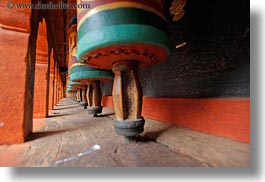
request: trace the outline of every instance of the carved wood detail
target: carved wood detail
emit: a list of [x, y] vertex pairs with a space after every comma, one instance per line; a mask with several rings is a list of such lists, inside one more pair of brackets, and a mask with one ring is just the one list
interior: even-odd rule
[[115, 74], [113, 89], [113, 94], [112, 92], [113, 98], [116, 117], [118, 121], [130, 120], [139, 119], [141, 118], [142, 102], [142, 92], [141, 85], [139, 80], [138, 71], [138, 62], [129, 61], [125, 62], [119, 62], [113, 65], [113, 71]]

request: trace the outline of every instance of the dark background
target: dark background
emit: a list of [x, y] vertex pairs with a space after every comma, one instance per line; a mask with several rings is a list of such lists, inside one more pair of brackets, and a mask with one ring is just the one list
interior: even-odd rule
[[[153, 97], [249, 97], [250, 93], [250, 2], [246, 0], [188, 0], [185, 9], [186, 14], [182, 19], [176, 22], [171, 20], [174, 18], [168, 14], [169, 25], [168, 30], [170, 41], [171, 54], [168, 60], [148, 68], [143, 69], [139, 71], [144, 96]], [[112, 87], [112, 82], [102, 84], [103, 95], [111, 95]], [[176, 45], [185, 42], [188, 44], [176, 50]], [[167, 10], [172, 2], [169, 0]]]

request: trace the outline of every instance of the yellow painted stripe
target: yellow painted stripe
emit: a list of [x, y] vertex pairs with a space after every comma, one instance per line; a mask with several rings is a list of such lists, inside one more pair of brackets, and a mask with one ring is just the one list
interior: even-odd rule
[[124, 2], [117, 2], [106, 4], [99, 6], [96, 7], [91, 10], [79, 20], [78, 25], [78, 29], [84, 23], [86, 19], [93, 15], [102, 11], [103, 11], [120, 8], [137, 8], [145, 10], [153, 13], [159, 16], [166, 21], [167, 21], [166, 17], [161, 13], [155, 9], [149, 6], [144, 5], [139, 3], [134, 2], [130, 2], [126, 1]]
[[72, 66], [70, 68], [70, 69], [77, 66], [88, 66], [86, 64], [82, 63], [76, 63], [72, 64]]

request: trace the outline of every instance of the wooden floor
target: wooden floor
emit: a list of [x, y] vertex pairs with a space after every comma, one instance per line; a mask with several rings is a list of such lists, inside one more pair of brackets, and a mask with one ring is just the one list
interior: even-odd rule
[[248, 167], [250, 162], [249, 155], [251, 147], [247, 144], [216, 136], [175, 126], [169, 125], [145, 118], [146, 119], [145, 132], [140, 135], [138, 142], [130, 143], [126, 142], [123, 137], [116, 135], [114, 131], [113, 122], [115, 117], [112, 109], [108, 108], [104, 108], [102, 116], [96, 118], [89, 116], [85, 110], [71, 99], [67, 98], [61, 101], [50, 114], [49, 118], [34, 120], [34, 132], [30, 137], [29, 141], [23, 144], [9, 146], [5, 145], [0, 146], [0, 166], [26, 166], [77, 167], [176, 167]]

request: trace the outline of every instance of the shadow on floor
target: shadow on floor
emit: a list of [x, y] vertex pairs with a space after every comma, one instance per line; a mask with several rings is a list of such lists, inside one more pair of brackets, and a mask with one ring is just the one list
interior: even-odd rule
[[105, 113], [107, 114], [102, 114], [96, 115], [93, 117], [106, 117], [114, 115], [116, 113]]
[[63, 114], [59, 113], [52, 113], [52, 116], [51, 114], [46, 118], [50, 118], [59, 117], [71, 115], [79, 112], [72, 112], [70, 113], [61, 113]]
[[157, 138], [163, 133], [167, 131], [168, 129], [172, 127], [173, 126], [169, 126], [165, 128], [157, 131], [147, 132], [143, 135], [139, 135], [134, 137], [127, 137], [125, 138], [125, 142], [126, 144], [131, 143], [147, 143], [152, 142], [156, 143]]
[[141, 142], [145, 142], [152, 141], [156, 142], [157, 139], [161, 134], [165, 132], [173, 126], [168, 126], [163, 129], [156, 131], [146, 132], [143, 136], [139, 136], [141, 137], [140, 140]]
[[52, 110], [59, 110], [70, 109], [82, 107], [83, 106], [77, 105], [70, 105], [66, 107], [65, 108], [65, 104], [64, 107], [60, 108], [55, 108]]
[[62, 130], [46, 131], [41, 131], [32, 133], [28, 136], [27, 141], [27, 142], [30, 141], [36, 140], [42, 138], [44, 138], [50, 136], [60, 134], [68, 132], [70, 132], [80, 129], [80, 127], [84, 127], [88, 125], [84, 125], [84, 126], [73, 127]]
[[27, 139], [27, 141], [31, 141], [42, 138], [58, 134], [70, 131], [68, 130], [61, 130], [57, 131], [49, 131], [41, 132], [37, 132], [30, 134], [30, 135]]

